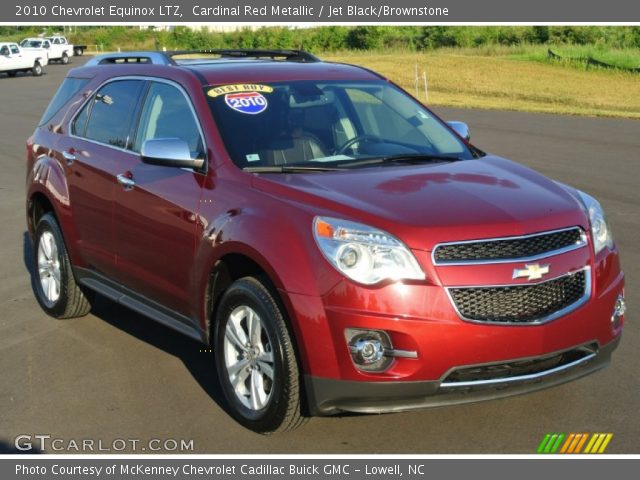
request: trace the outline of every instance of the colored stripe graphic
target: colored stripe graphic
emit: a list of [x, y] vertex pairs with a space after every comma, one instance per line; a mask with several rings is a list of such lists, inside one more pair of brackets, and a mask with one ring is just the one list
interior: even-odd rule
[[537, 453], [544, 453], [544, 448], [545, 450], [546, 445], [549, 440], [551, 436], [551, 434], [546, 434], [543, 439], [539, 445], [537, 449]]
[[583, 433], [581, 439], [577, 445], [575, 451], [575, 453], [579, 453], [582, 450], [583, 446], [587, 440], [587, 439], [589, 436], [589, 434], [587, 433]]
[[598, 434], [594, 434], [592, 438], [586, 448], [584, 453], [599, 454], [603, 453], [611, 440], [614, 434], [608, 433], [600, 433]]
[[613, 433], [595, 433], [591, 435], [588, 433], [571, 433], [567, 435], [563, 433], [554, 433], [546, 433], [537, 449], [537, 453], [542, 454], [578, 454], [582, 453], [587, 454], [600, 454], [604, 453], [613, 436]]
[[537, 453], [552, 454], [556, 452], [562, 443], [565, 437], [565, 433], [549, 433], [551, 434], [546, 434], [542, 441], [538, 446]]

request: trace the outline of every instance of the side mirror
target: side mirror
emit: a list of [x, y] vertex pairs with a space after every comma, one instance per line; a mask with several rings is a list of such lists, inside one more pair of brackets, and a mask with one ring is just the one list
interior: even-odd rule
[[467, 140], [470, 140], [470, 131], [468, 126], [466, 123], [458, 121], [450, 121], [446, 123], [461, 137]]
[[188, 145], [184, 140], [176, 138], [147, 139], [143, 144], [141, 150], [141, 158], [144, 163], [155, 165], [183, 168], [201, 169], [204, 164], [204, 159], [192, 159], [190, 150]]

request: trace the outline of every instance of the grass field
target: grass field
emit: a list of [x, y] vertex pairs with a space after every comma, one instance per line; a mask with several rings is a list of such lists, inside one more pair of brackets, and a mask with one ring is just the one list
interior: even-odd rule
[[[428, 82], [428, 105], [556, 113], [575, 115], [604, 116], [640, 119], [640, 74], [594, 68], [586, 69], [584, 65], [568, 65], [564, 62], [550, 62], [546, 60], [546, 47], [531, 47], [509, 48], [497, 46], [471, 49], [440, 49], [427, 53], [399, 53], [389, 54], [359, 52], [329, 53], [320, 56], [327, 60], [358, 64], [380, 72], [415, 95], [416, 64], [420, 78], [425, 70]], [[640, 66], [640, 53], [629, 50], [618, 52], [609, 50], [598, 55], [585, 47], [556, 49], [559, 54], [570, 57], [590, 55], [602, 61], [614, 63], [621, 66]], [[425, 101], [423, 83], [420, 79], [419, 99]]]

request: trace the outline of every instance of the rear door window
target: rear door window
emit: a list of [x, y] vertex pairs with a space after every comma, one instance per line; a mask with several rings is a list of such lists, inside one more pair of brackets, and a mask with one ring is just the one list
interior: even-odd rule
[[74, 122], [73, 130], [75, 134], [100, 143], [120, 148], [130, 148], [130, 143], [133, 138], [133, 121], [144, 84], [143, 80], [122, 80], [109, 83], [100, 89], [94, 96], [91, 101], [87, 103]]

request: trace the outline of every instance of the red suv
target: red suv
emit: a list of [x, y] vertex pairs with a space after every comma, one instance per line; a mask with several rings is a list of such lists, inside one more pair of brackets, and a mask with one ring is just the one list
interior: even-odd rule
[[485, 153], [470, 144], [465, 124], [444, 122], [392, 82], [363, 67], [323, 62], [303, 51], [224, 50], [200, 54], [142, 52], [101, 55], [70, 71], [28, 142], [27, 220], [34, 241], [35, 295], [42, 308], [56, 319], [87, 315], [96, 292], [211, 346], [225, 396], [237, 421], [260, 433], [294, 428], [307, 415], [347, 412], [383, 412], [476, 401], [536, 390], [580, 377], [607, 365], [621, 335], [625, 306], [619, 256], [599, 202], [585, 193], [549, 179], [517, 163]]

